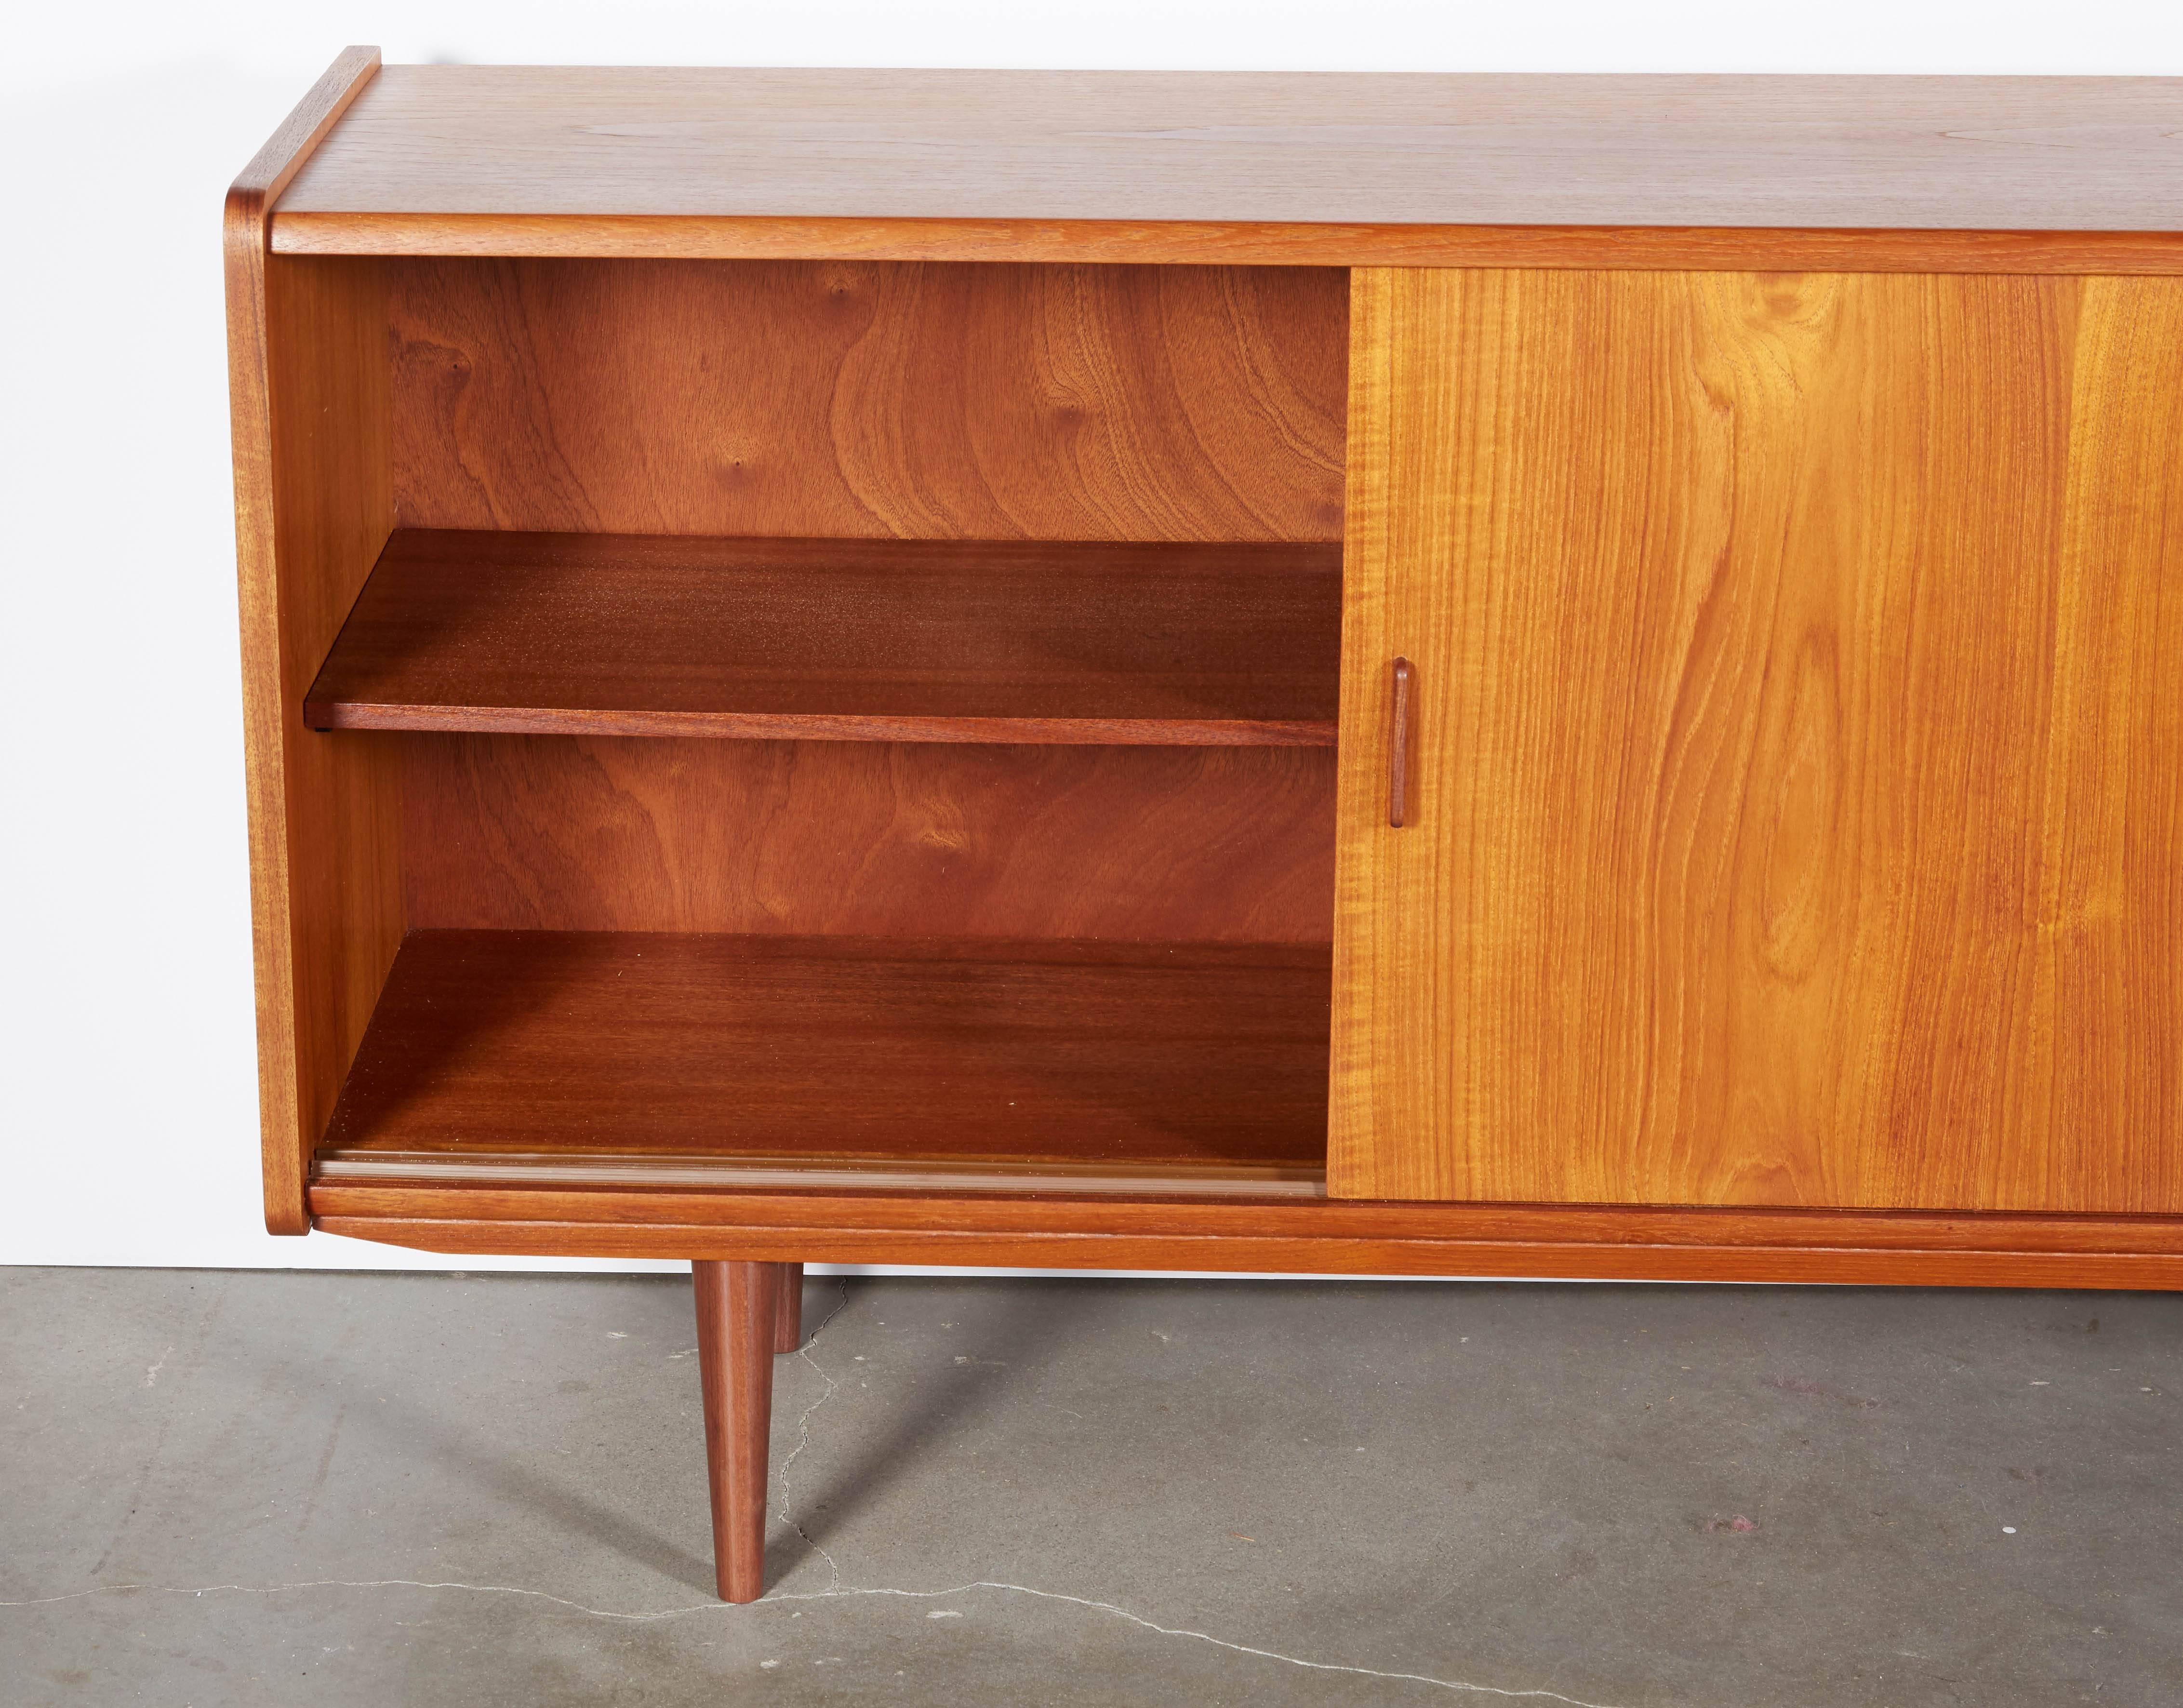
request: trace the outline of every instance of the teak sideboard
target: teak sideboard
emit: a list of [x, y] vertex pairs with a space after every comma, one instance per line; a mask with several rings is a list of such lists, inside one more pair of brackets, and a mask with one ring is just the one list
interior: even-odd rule
[[342, 56], [230, 192], [226, 247], [267, 1221], [442, 1251], [693, 1259], [722, 1594], [760, 1591], [771, 1349], [795, 1342], [802, 1261], [2164, 1288], [2183, 1279], [2183, 81], [2158, 80], [1259, 75], [386, 67], [358, 48]]

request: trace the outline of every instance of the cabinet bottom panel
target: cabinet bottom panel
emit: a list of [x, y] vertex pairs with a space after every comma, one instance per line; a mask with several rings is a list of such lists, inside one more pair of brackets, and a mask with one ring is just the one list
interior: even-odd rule
[[397, 957], [316, 1158], [316, 1177], [668, 1188], [820, 1188], [845, 1180], [902, 1189], [1273, 1193], [1317, 1196], [1324, 1188], [1330, 953], [1317, 945], [769, 937], [628, 932], [426, 931], [410, 933]]
[[1035, 1197], [969, 1193], [630, 1191], [320, 1181], [310, 1194], [316, 1226], [325, 1231], [437, 1252], [1229, 1272], [2183, 1289], [2183, 1218], [1458, 1205], [1100, 1197], [1057, 1191]]

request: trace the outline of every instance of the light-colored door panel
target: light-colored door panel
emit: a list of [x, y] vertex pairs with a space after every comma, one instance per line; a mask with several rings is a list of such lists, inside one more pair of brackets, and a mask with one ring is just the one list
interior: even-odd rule
[[[1330, 1189], [1348, 1198], [2183, 1212], [2183, 280], [1386, 270], [1354, 274]], [[1405, 824], [1389, 824], [1391, 661], [1412, 665]]]

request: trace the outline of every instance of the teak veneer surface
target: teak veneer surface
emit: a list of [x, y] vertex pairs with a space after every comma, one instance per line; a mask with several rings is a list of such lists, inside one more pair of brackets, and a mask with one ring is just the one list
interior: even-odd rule
[[399, 862], [400, 787], [393, 753], [376, 738], [315, 737], [302, 725], [301, 698], [392, 525], [386, 281], [376, 262], [296, 260], [267, 253], [266, 208], [377, 70], [377, 53], [359, 48], [342, 55], [236, 181], [225, 201], [224, 243], [237, 554], [264, 1220], [270, 1232], [299, 1235], [308, 1227], [304, 1192], [308, 1164], [403, 928]]
[[541, 1252], [558, 1255], [1215, 1271], [1546, 1276], [1667, 1280], [2046, 1287], [2183, 1287], [2183, 1218], [1453, 1204], [1089, 1197], [1073, 1194], [1064, 1182], [1041, 1195], [825, 1190], [747, 1192], [506, 1187], [483, 1181], [432, 1184], [320, 1180], [310, 1190], [314, 1214], [327, 1230], [447, 1253]]
[[968, 220], [295, 213], [275, 220], [273, 247], [281, 254], [880, 262], [1178, 264], [1328, 269], [1361, 266], [1475, 267], [1646, 270], [1753, 270], [2115, 275], [2183, 273], [2183, 235], [2171, 231], [2059, 231], [1558, 225], [1361, 225], [1179, 222]]
[[[445, 1251], [1095, 1266], [2060, 1285], [2183, 1286], [2183, 1216], [2182, 1127], [2182, 698], [2160, 687], [2178, 629], [2179, 287], [2121, 275], [2183, 272], [2183, 81], [2147, 79], [1412, 78], [394, 69], [353, 49], [236, 184], [226, 231], [268, 1219]], [[1325, 1139], [1330, 748], [953, 745], [307, 731], [303, 693], [392, 527], [873, 540], [1326, 543], [1340, 539], [1351, 476], [1333, 1188], [1480, 1202], [1072, 1194], [1065, 1171], [1310, 1168]], [[792, 1159], [944, 1158], [1056, 1170], [1036, 1193], [598, 1187], [305, 1177], [337, 1085], [334, 1137], [358, 1155], [658, 1154], [625, 1116], [652, 1097], [697, 1157], [746, 1109]], [[1417, 665], [1408, 823], [1386, 826], [1386, 662]], [[1349, 266], [1472, 270], [1360, 275], [1350, 395]], [[1010, 1088], [1054, 1118], [1023, 1132]]]
[[[2176, 246], [2100, 245], [2097, 235], [2183, 232], [2183, 80], [2147, 78], [1346, 75], [397, 66], [385, 70], [288, 187], [275, 221], [275, 244], [297, 249], [425, 253], [884, 254], [948, 259], [1232, 260], [1489, 264], [1615, 264], [1615, 248], [1670, 235], [1671, 252], [1633, 264], [1702, 266], [1708, 232], [1799, 230], [1878, 258], [1914, 246], [1924, 265], [1980, 264], [1982, 244], [2031, 266], [2178, 265]], [[2064, 247], [2008, 246], [2015, 233], [2071, 234]], [[1855, 264], [1809, 255], [1779, 264]], [[1747, 253], [1713, 264], [1764, 264]]]
[[401, 530], [388, 542], [304, 704], [312, 727], [951, 741], [1331, 745], [1337, 698], [1341, 554], [1334, 546], [1147, 545], [722, 539]]
[[1080, 1164], [1319, 1166], [1325, 1154], [1328, 952], [1314, 946], [1130, 944], [424, 931], [405, 939], [326, 1134], [326, 1149], [342, 1153], [546, 1154]]
[[424, 927], [1101, 939], [1136, 942], [1329, 942], [1332, 931], [1335, 753], [1331, 748], [1180, 748], [689, 740], [421, 735], [369, 738], [401, 743], [405, 815], [403, 876], [411, 925]]
[[[1358, 275], [1337, 893], [1336, 1068], [1329, 1189], [1358, 1197], [2149, 1212], [2183, 1209], [2183, 280], [1392, 271]], [[1387, 826], [1388, 659], [1414, 663], [1414, 765], [1407, 826]]]
[[780, 263], [406, 261], [387, 263], [394, 325], [393, 448], [397, 509], [404, 526], [600, 533], [991, 540], [1199, 542], [1340, 541], [1347, 342], [1347, 274], [1325, 269]]

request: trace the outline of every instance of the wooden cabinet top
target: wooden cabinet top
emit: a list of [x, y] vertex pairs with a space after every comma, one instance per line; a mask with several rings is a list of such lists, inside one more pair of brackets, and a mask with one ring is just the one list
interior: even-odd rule
[[[2162, 234], [2183, 233], [2183, 78], [1406, 75], [388, 66], [355, 49], [334, 70], [351, 100], [278, 199], [271, 241], [277, 252], [920, 254], [964, 257], [1521, 262], [1571, 242], [1596, 251], [1602, 232], [1626, 233], [1638, 265], [1667, 233], [1684, 234], [1653, 265], [1738, 258], [1706, 249], [1728, 232], [1862, 233], [1883, 248], [1927, 234], [1924, 265], [1946, 266], [1980, 233], [2003, 258], [2023, 253], [2025, 234], [2098, 234], [2076, 270], [2097, 271], [2132, 254], [2175, 253]], [[1785, 258], [1830, 265], [1826, 252]]]

